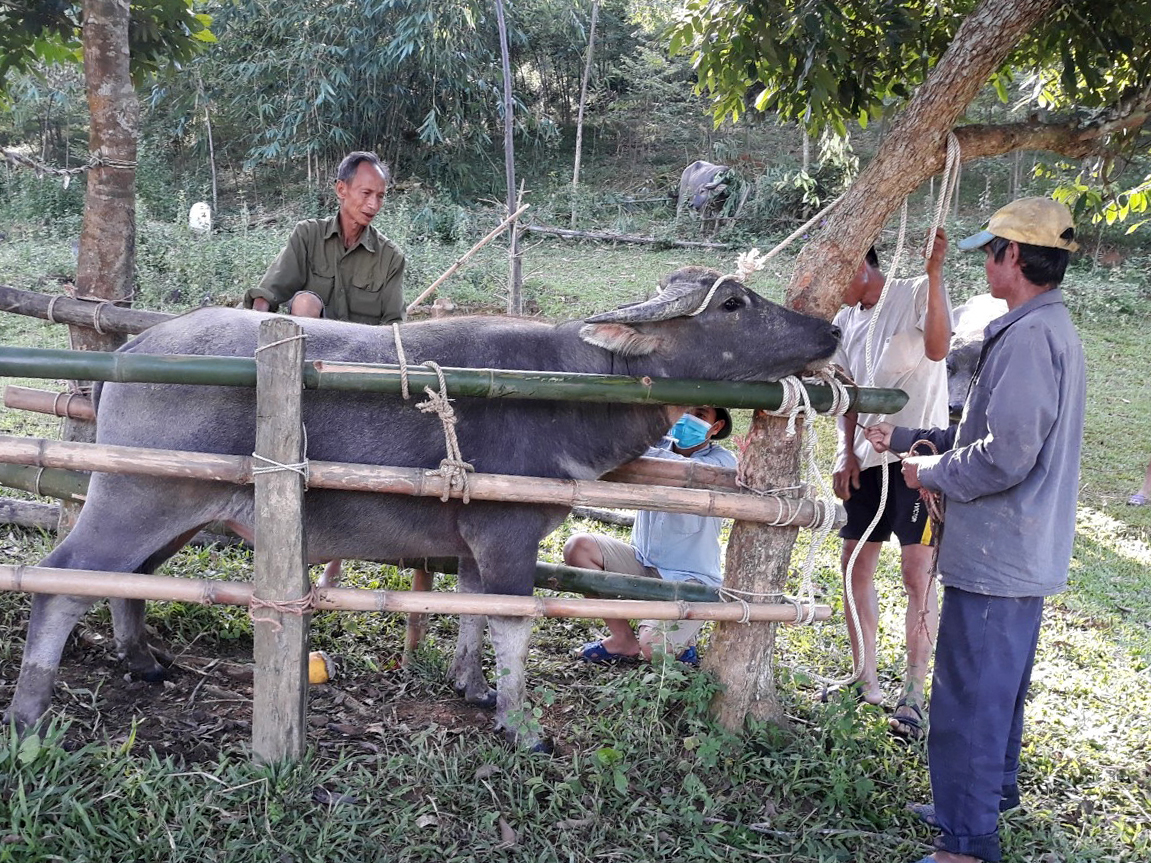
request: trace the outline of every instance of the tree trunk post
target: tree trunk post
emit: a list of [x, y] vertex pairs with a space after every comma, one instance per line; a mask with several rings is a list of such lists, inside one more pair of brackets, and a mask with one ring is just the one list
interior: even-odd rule
[[[775, 683], [774, 660], [775, 623], [724, 623], [717, 624], [711, 647], [704, 655], [703, 667], [716, 675], [723, 688], [713, 699], [712, 712], [719, 723], [729, 730], [741, 731], [748, 716], [781, 724], [784, 718]], [[780, 594], [785, 593], [792, 549], [798, 530], [793, 527], [772, 527], [765, 524], [736, 521], [727, 548], [725, 585], [734, 589], [762, 594]], [[798, 430], [794, 442], [786, 437], [786, 419], [755, 410], [740, 466], [740, 477], [747, 486], [757, 489], [777, 488], [795, 483], [799, 470]]]
[[303, 462], [301, 413], [302, 373], [304, 346], [301, 327], [285, 316], [261, 322], [257, 358], [257, 422], [255, 451], [258, 465], [274, 469], [255, 475], [255, 555], [253, 598], [276, 607], [262, 607], [260, 602], [253, 602], [254, 664], [252, 743], [254, 757], [263, 764], [298, 758], [304, 753], [308, 673], [308, 636], [311, 612], [287, 605], [310, 595], [310, 584], [307, 570], [303, 521], [304, 475], [289, 467]]
[[[77, 264], [76, 296], [101, 301], [131, 301], [133, 293], [135, 238], [135, 201], [134, 188], [138, 127], [138, 103], [129, 70], [129, 0], [86, 0], [83, 7], [82, 37], [84, 52], [84, 70], [90, 117], [89, 150], [97, 162], [89, 171]], [[123, 337], [83, 327], [69, 326], [69, 340], [76, 350], [112, 351], [123, 343]], [[89, 443], [95, 440], [95, 423], [82, 420], [64, 419], [61, 439]], [[66, 500], [61, 508], [58, 538], [63, 540], [79, 515], [80, 504]], [[75, 381], [78, 391], [89, 392], [91, 381]]]

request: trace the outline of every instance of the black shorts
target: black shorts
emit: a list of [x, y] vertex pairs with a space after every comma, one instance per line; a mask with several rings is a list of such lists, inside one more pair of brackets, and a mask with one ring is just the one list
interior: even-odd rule
[[[867, 542], [884, 542], [894, 533], [901, 545], [932, 545], [933, 539], [928, 509], [916, 490], [909, 489], [903, 479], [900, 462], [894, 462], [886, 466], [889, 480], [887, 500], [883, 515], [868, 538]], [[848, 522], [839, 532], [840, 537], [849, 540], [860, 540], [875, 516], [881, 497], [882, 465], [863, 470], [859, 475], [860, 489], [851, 489], [851, 497], [844, 502]]]

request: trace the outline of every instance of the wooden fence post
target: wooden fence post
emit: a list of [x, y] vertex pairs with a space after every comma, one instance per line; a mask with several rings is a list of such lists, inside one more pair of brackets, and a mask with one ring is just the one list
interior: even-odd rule
[[[257, 420], [255, 449], [257, 468], [273, 468], [255, 475], [255, 554], [253, 599], [273, 604], [291, 603], [309, 594], [310, 586], [306, 563], [303, 524], [304, 478], [301, 471], [280, 466], [298, 466], [302, 461], [302, 367], [305, 349], [300, 326], [284, 316], [261, 322], [257, 355]], [[266, 764], [300, 757], [305, 750], [308, 635], [311, 613], [292, 613], [290, 606], [266, 607], [254, 600], [254, 665], [252, 744], [254, 758]]]

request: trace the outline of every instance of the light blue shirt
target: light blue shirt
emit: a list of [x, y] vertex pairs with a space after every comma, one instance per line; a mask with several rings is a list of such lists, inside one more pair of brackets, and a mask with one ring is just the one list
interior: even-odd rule
[[[639, 510], [631, 535], [638, 562], [657, 569], [665, 581], [697, 581], [714, 588], [722, 585], [722, 569], [720, 535], [723, 519], [697, 515]], [[687, 458], [671, 451], [672, 439], [665, 437], [658, 446], [649, 448], [644, 456], [676, 460], [693, 460], [722, 467], [736, 468], [737, 459], [731, 452], [716, 444], [709, 444]]]

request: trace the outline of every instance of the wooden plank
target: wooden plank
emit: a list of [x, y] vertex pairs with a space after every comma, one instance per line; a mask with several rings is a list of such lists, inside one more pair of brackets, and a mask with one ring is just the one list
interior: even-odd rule
[[[253, 590], [254, 662], [252, 745], [254, 759], [267, 764], [301, 758], [305, 748], [308, 672], [308, 636], [311, 612], [292, 614], [288, 604], [310, 594], [303, 527], [304, 478], [299, 472], [281, 467], [302, 463], [301, 403], [304, 344], [301, 327], [289, 318], [280, 316], [261, 322], [257, 355], [257, 423], [255, 452], [268, 461], [258, 461], [265, 469], [254, 476], [255, 512], [255, 556]], [[279, 606], [261, 608], [261, 601]]]

